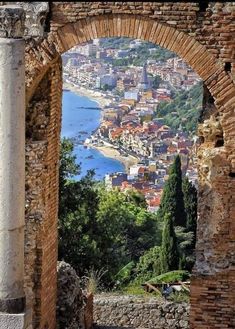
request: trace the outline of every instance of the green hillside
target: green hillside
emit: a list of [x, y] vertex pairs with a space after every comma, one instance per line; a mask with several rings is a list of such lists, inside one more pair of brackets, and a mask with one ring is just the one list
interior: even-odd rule
[[164, 118], [164, 123], [174, 129], [178, 129], [180, 127], [188, 132], [193, 132], [192, 133], [196, 131], [198, 117], [200, 112], [202, 108], [202, 81], [196, 85], [192, 87], [189, 91], [181, 91], [177, 92], [172, 102], [171, 103], [165, 102], [160, 103], [157, 109], [156, 114], [156, 118]]
[[[148, 60], [165, 61], [168, 59], [176, 56], [174, 53], [157, 45], [144, 41], [143, 41], [141, 45], [137, 48], [131, 49], [127, 57], [119, 59], [113, 59], [113, 66], [128, 66], [132, 65], [137, 66], [142, 66]], [[134, 39], [123, 37], [117, 37], [113, 38], [101, 38], [101, 47], [106, 48], [125, 49], [129, 49], [130, 43]], [[155, 51], [150, 54], [149, 49], [155, 49]]]

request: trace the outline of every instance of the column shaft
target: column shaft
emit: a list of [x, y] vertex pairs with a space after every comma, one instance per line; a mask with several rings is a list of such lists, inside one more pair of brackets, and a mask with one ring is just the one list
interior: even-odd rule
[[0, 38], [0, 311], [4, 312], [15, 313], [23, 311], [24, 289], [23, 290], [24, 274], [24, 233], [25, 181], [25, 66], [24, 62], [25, 50], [25, 41], [22, 39], [4, 38]]

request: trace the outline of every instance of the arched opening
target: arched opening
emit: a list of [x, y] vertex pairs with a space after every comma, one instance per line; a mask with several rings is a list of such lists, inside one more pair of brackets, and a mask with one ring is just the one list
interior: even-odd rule
[[[197, 244], [198, 257], [195, 268], [194, 282], [192, 293], [191, 321], [194, 326], [198, 325], [205, 326], [207, 322], [197, 305], [204, 298], [205, 294], [213, 296], [213, 282], [221, 279], [221, 288], [224, 284], [226, 276], [230, 275], [232, 283], [232, 273], [227, 274], [223, 272], [217, 274], [217, 267], [223, 266], [222, 259], [227, 257], [223, 248], [219, 248], [222, 236], [228, 236], [227, 248], [231, 249], [231, 236], [228, 230], [229, 222], [226, 218], [232, 214], [222, 190], [222, 185], [227, 184], [232, 187], [229, 177], [232, 155], [232, 145], [231, 124], [226, 124], [226, 118], [232, 110], [232, 103], [234, 87], [229, 75], [225, 73], [224, 69], [206, 49], [192, 37], [168, 25], [160, 24], [153, 20], [131, 15], [105, 15], [80, 20], [73, 24], [68, 24], [51, 34], [47, 42], [55, 47], [57, 52], [61, 54], [77, 44], [100, 37], [121, 36], [138, 38], [152, 42], [175, 52], [187, 62], [203, 80], [215, 100], [215, 104], [218, 110], [217, 118], [212, 116], [203, 124], [199, 133], [202, 143], [199, 153], [200, 165], [199, 171], [200, 179], [200, 191], [199, 195], [202, 206], [200, 210], [198, 235], [201, 237]], [[51, 254], [51, 245], [55, 246], [57, 242], [56, 229], [56, 219], [57, 200], [55, 196], [58, 185], [58, 176], [55, 171], [58, 166], [58, 151], [61, 97], [61, 63], [57, 61], [52, 61], [46, 57], [44, 63], [39, 65], [47, 74], [44, 79], [51, 79], [49, 90], [45, 91], [45, 95], [50, 92], [49, 106], [51, 111], [48, 115], [50, 128], [47, 132], [45, 150], [43, 165], [46, 185], [41, 186], [44, 202], [39, 212], [44, 219], [46, 214], [50, 214], [54, 219], [43, 223], [43, 232], [55, 232], [46, 235], [45, 239], [38, 244], [37, 248], [41, 249], [42, 253], [39, 252], [39, 266], [41, 270], [38, 281], [43, 286], [45, 291], [49, 285], [47, 281], [53, 282], [52, 286], [55, 287], [55, 267], [56, 257]], [[53, 306], [49, 309], [47, 302], [37, 304], [37, 316], [42, 323], [48, 316], [49, 311], [54, 314]], [[32, 79], [31, 88], [28, 94], [31, 98], [31, 106], [35, 106], [35, 90], [37, 89], [38, 79]], [[216, 154], [214, 147], [217, 130], [220, 137], [222, 128], [223, 146], [219, 145], [220, 153]], [[224, 184], [219, 185], [213, 173], [226, 173], [221, 180]], [[47, 198], [54, 197], [55, 205], [51, 211]], [[54, 305], [55, 294], [52, 290], [48, 305]], [[226, 287], [227, 300], [232, 300], [231, 294]], [[45, 264], [47, 259], [51, 259], [51, 265], [46, 268]], [[214, 225], [210, 219], [217, 223], [216, 230], [212, 229]], [[225, 224], [222, 229], [221, 223], [224, 219]], [[207, 280], [206, 287], [204, 283], [205, 275]], [[204, 291], [210, 291], [206, 288], [211, 286], [210, 293]], [[217, 211], [226, 207], [226, 211]], [[221, 259], [219, 263], [214, 260]], [[37, 283], [34, 287], [37, 291]], [[40, 318], [43, 312], [42, 321]], [[221, 81], [220, 85], [216, 81]], [[51, 235], [52, 240], [48, 239]]]
[[[196, 223], [196, 199], [194, 205], [185, 205], [190, 213], [189, 207], [194, 208], [190, 218], [191, 224], [173, 224], [178, 227], [176, 231], [179, 244], [180, 259], [166, 269], [161, 270], [160, 252], [165, 211], [157, 215], [166, 180], [175, 157], [180, 154], [184, 179], [178, 192], [182, 194], [182, 200], [174, 200], [179, 204], [183, 199], [196, 198], [196, 188], [187, 181], [186, 176], [197, 185], [195, 142], [197, 119], [199, 110], [202, 106], [202, 88], [199, 77], [181, 60], [172, 53], [152, 44], [129, 38], [100, 39], [76, 46], [62, 56], [64, 84], [62, 122], [62, 136], [71, 137], [78, 163], [81, 163], [82, 177], [86, 168], [95, 169], [96, 174], [95, 178], [101, 181], [106, 175], [104, 186], [95, 189], [97, 195], [94, 199], [94, 188], [88, 188], [89, 183], [95, 187], [94, 179], [89, 179], [61, 187], [63, 194], [61, 199], [59, 218], [61, 224], [59, 232], [59, 257], [72, 264], [81, 276], [85, 274], [84, 270], [92, 270], [92, 275], [105, 271], [101, 280], [103, 291], [99, 289], [99, 293], [110, 290], [110, 294], [102, 298], [111, 299], [112, 294], [119, 294], [120, 299], [137, 290], [140, 298], [152, 296], [141, 287], [148, 281], [153, 285], [151, 280], [166, 272], [171, 272], [180, 268], [181, 272], [168, 274], [186, 278], [193, 265], [195, 233]], [[100, 169], [100, 158], [102, 154], [97, 154], [96, 149], [113, 158], [119, 152], [119, 158], [127, 163], [126, 171], [102, 157]], [[91, 102], [90, 98], [104, 102], [101, 114], [97, 104]], [[172, 277], [169, 282], [181, 289], [176, 277]], [[72, 236], [86, 236], [87, 244], [82, 239], [72, 240]], [[182, 293], [183, 289], [177, 298], [187, 298], [188, 293]], [[87, 188], [87, 197], [81, 200], [81, 189], [84, 193]], [[147, 260], [149, 268], [142, 266]], [[122, 276], [125, 269], [130, 274]], [[100, 124], [96, 122], [102, 113]], [[74, 221], [79, 221], [79, 230]], [[160, 293], [162, 288], [160, 283], [158, 287]], [[132, 202], [138, 198], [141, 202]], [[84, 207], [87, 215], [84, 219]], [[131, 165], [130, 159], [136, 164]], [[168, 251], [165, 258], [169, 259]], [[76, 183], [78, 192], [76, 197]], [[121, 324], [117, 322], [111, 325]], [[182, 193], [184, 187], [184, 198]], [[70, 225], [67, 230], [68, 221]]]

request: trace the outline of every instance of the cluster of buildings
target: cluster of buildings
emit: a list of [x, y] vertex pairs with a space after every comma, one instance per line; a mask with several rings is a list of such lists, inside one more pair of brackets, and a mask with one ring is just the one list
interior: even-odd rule
[[154, 75], [156, 75], [160, 76], [162, 80], [169, 82], [171, 86], [176, 87], [174, 88], [185, 90], [189, 90], [194, 84], [199, 82], [201, 80], [200, 79], [196, 73], [181, 59], [176, 57], [168, 59], [164, 62], [159, 62], [151, 63], [150, 61], [148, 68], [148, 72]]
[[[154, 112], [157, 111], [156, 104], [158, 103], [153, 103], [153, 93], [146, 69], [146, 65], [144, 65], [139, 78], [139, 82], [136, 87], [135, 92], [125, 92], [124, 96], [119, 103], [104, 109], [103, 116], [99, 129], [92, 138], [92, 143], [96, 145], [102, 145], [107, 141], [116, 147], [122, 155], [132, 155], [139, 160], [138, 164], [130, 166], [128, 173], [114, 173], [105, 177], [105, 183], [108, 188], [112, 188], [117, 187], [123, 191], [130, 189], [134, 189], [144, 194], [148, 207], [148, 211], [157, 211], [160, 204], [161, 197], [165, 183], [168, 177], [170, 166], [178, 153], [181, 158], [183, 174], [188, 176], [189, 180], [197, 187], [196, 153], [197, 139], [188, 137], [187, 133], [180, 130], [176, 131], [172, 130], [169, 126], [164, 125], [163, 120], [154, 118]], [[154, 99], [160, 103], [157, 93]]]
[[[164, 185], [169, 176], [169, 169], [176, 155], [180, 154], [183, 174], [187, 175], [196, 187], [197, 185], [196, 155], [197, 140], [189, 136], [181, 130], [174, 131], [163, 123], [163, 119], [156, 117], [158, 104], [163, 101], [172, 102], [171, 87], [180, 88], [186, 90], [190, 88], [199, 81], [198, 76], [181, 60], [177, 58], [171, 58], [164, 62], [148, 61], [141, 67], [134, 66], [127, 68], [113, 66], [111, 61], [100, 61], [101, 57], [124, 58], [128, 55], [128, 49], [102, 49], [99, 45], [99, 40], [86, 45], [79, 46], [69, 52], [73, 55], [68, 58], [64, 69], [65, 78], [77, 85], [97, 91], [102, 90], [104, 97], [112, 97], [112, 103], [103, 109], [101, 124], [95, 134], [87, 142], [96, 146], [112, 144], [123, 156], [132, 155], [138, 159], [138, 163], [130, 167], [128, 173], [120, 172], [105, 176], [105, 183], [108, 189], [116, 187], [124, 191], [128, 189], [135, 189], [144, 194], [149, 211], [156, 211], [159, 207]], [[153, 79], [157, 74], [163, 80], [157, 88], [152, 88]], [[141, 43], [138, 39], [130, 42], [129, 49], [138, 48]]]
[[[96, 39], [91, 42], [77, 46], [69, 50], [67, 54], [63, 56], [64, 64], [64, 70], [65, 78], [69, 77], [72, 82], [81, 86], [97, 90], [111, 91], [113, 92], [118, 91], [120, 92], [131, 91], [135, 92], [136, 87], [139, 82], [139, 78], [142, 68], [137, 66], [130, 66], [128, 69], [121, 66], [118, 67], [113, 64], [116, 59], [124, 60], [130, 58], [138, 57], [138, 49], [143, 42], [137, 39], [130, 42], [127, 49], [109, 48], [102, 48], [100, 44], [100, 39]], [[146, 70], [149, 75], [150, 83], [157, 74], [165, 82], [164, 87], [158, 91], [159, 94], [168, 96], [165, 89], [169, 92], [169, 85], [186, 90], [190, 88], [200, 80], [197, 74], [181, 59], [174, 57], [165, 61], [147, 60]], [[149, 48], [150, 55], [157, 49]]]

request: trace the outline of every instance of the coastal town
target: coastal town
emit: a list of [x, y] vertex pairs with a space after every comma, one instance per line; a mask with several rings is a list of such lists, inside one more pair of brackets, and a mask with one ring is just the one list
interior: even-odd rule
[[[188, 176], [189, 180], [197, 187], [197, 162], [196, 158], [197, 140], [195, 134], [184, 131], [181, 127], [174, 129], [164, 123], [164, 118], [158, 116], [158, 108], [160, 104], [173, 102], [175, 90], [187, 91], [200, 82], [199, 77], [180, 59], [173, 54], [168, 54], [167, 58], [158, 58], [154, 56], [158, 50], [157, 46], [144, 45], [145, 53], [142, 48], [144, 43], [140, 40], [135, 39], [115, 47], [111, 43], [102, 47], [102, 39], [96, 39], [91, 42], [75, 47], [63, 56], [64, 71], [63, 75], [64, 83], [64, 90], [69, 89], [88, 96], [98, 101], [102, 109], [102, 117], [98, 129], [84, 141], [84, 147], [94, 147], [107, 156], [115, 158], [124, 163], [126, 168], [125, 172], [116, 172], [105, 175], [105, 184], [107, 189], [118, 188], [123, 191], [130, 189], [135, 189], [144, 194], [149, 211], [155, 212], [159, 207], [164, 185], [168, 177], [170, 166], [178, 153], [181, 157], [182, 169], [183, 174]], [[141, 52], [148, 55], [142, 57], [142, 62], [136, 63], [137, 54]]]

